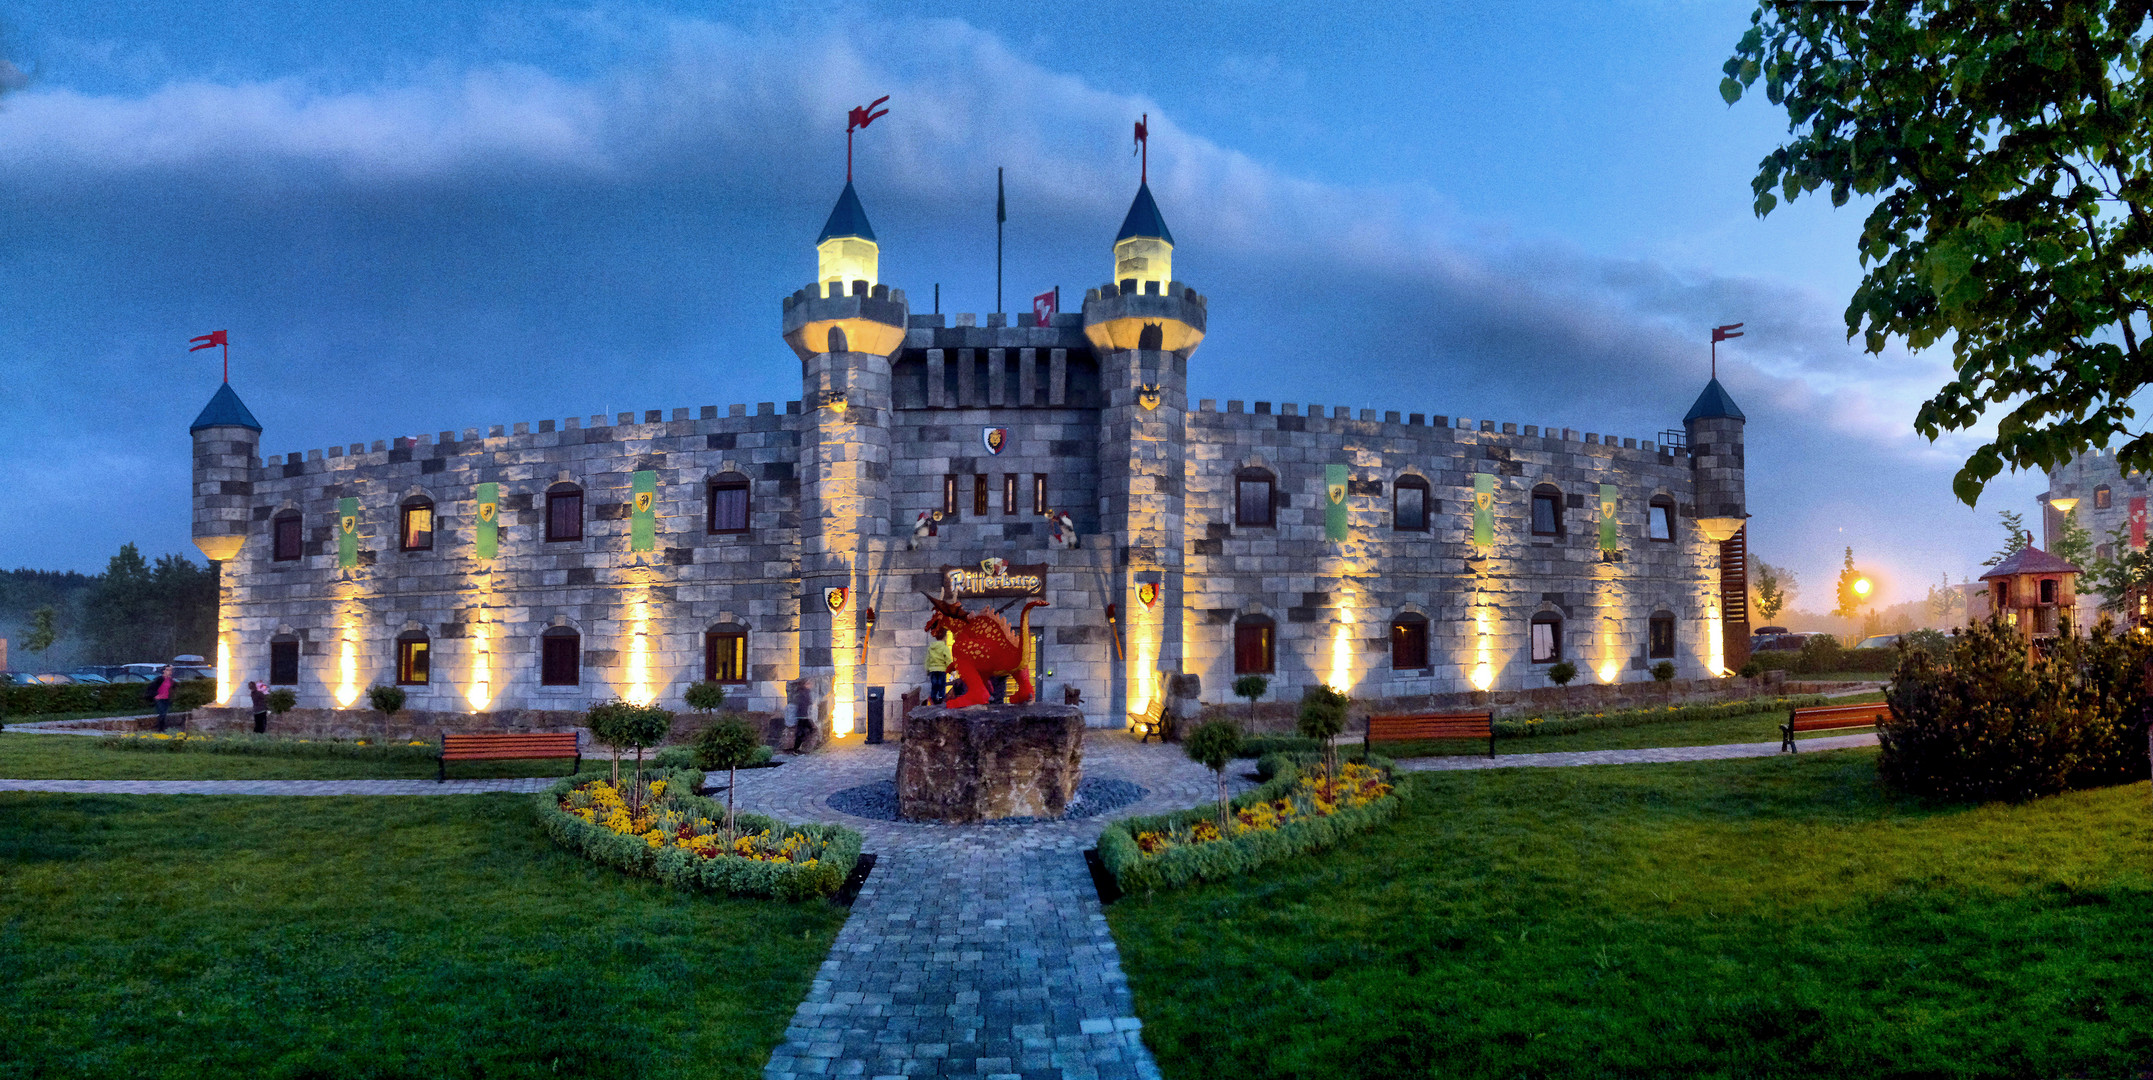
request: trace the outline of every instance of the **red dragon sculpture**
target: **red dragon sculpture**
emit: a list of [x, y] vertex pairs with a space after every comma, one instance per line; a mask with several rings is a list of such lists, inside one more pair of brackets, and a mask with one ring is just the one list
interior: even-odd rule
[[924, 627], [928, 633], [947, 632], [950, 636], [953, 665], [966, 684], [965, 694], [947, 699], [946, 708], [961, 708], [985, 703], [989, 700], [988, 679], [1014, 675], [1018, 686], [1008, 699], [1011, 704], [1028, 704], [1035, 697], [1029, 671], [1023, 665], [1023, 643], [1029, 632], [1029, 614], [1034, 607], [1048, 606], [1044, 599], [1028, 599], [1023, 606], [1019, 626], [1015, 631], [999, 613], [983, 610], [974, 614], [958, 603], [928, 595], [935, 611]]

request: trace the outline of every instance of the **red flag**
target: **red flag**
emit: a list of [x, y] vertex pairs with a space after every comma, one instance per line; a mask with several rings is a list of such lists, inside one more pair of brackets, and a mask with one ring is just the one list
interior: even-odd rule
[[1058, 312], [1056, 292], [1051, 291], [1036, 295], [1034, 301], [1035, 327], [1049, 327], [1052, 316]]
[[1712, 332], [1712, 342], [1716, 343], [1744, 336], [1739, 330], [1744, 324], [1736, 323], [1715, 327]]
[[2129, 516], [2130, 544], [2133, 548], [2144, 549], [2146, 544], [2147, 497], [2132, 497], [2129, 506]]
[[208, 348], [227, 345], [227, 331], [219, 330], [208, 334], [190, 339], [190, 352]]

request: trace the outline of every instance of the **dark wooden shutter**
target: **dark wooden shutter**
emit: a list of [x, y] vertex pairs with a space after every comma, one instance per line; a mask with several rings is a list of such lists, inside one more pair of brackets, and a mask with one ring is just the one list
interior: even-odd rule
[[1727, 540], [1720, 542], [1720, 584], [1722, 649], [1726, 666], [1736, 671], [1749, 660], [1750, 633], [1747, 600], [1746, 525]]

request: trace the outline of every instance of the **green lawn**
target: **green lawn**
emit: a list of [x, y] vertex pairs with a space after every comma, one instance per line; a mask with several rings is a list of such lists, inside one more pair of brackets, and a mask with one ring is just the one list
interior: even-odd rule
[[[1497, 756], [1529, 753], [1765, 742], [1779, 742], [1779, 726], [1787, 719], [1787, 710], [1779, 709], [1720, 719], [1671, 721], [1563, 734], [1497, 739], [1495, 744]], [[1376, 753], [1398, 757], [1486, 754], [1486, 740], [1442, 740], [1378, 744]], [[1874, 729], [1843, 729], [1799, 734], [1797, 740], [1860, 733]], [[1848, 704], [1882, 700], [1881, 692], [1833, 698], [1833, 704]]]
[[2153, 1066], [2153, 827], [2148, 783], [2077, 793], [2022, 806], [1936, 807], [1890, 796], [1877, 787], [1872, 749], [1674, 765], [1424, 774], [1410, 778], [1400, 820], [1329, 851], [1235, 881], [1117, 902], [1107, 910], [1151, 1045], [1168, 1077], [1408, 1076], [1483, 1077], [1690, 1076], [2125, 1077]]
[[0, 1077], [660, 1077], [757, 1077], [845, 915], [831, 904], [712, 899], [625, 877], [554, 848], [538, 829], [525, 795], [402, 798], [119, 797], [0, 793]]
[[[345, 779], [434, 778], [438, 766], [431, 760], [380, 760], [240, 755], [197, 751], [173, 752], [123, 750], [104, 747], [96, 736], [0, 734], [0, 779]], [[567, 759], [451, 762], [448, 774], [453, 778], [567, 776], [573, 763]]]

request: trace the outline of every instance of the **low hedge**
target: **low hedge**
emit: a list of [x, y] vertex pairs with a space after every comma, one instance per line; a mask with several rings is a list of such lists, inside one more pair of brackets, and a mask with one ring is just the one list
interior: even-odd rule
[[[136, 710], [146, 713], [154, 711], [154, 706], [146, 699], [149, 683], [111, 683], [106, 684], [38, 685], [0, 685], [0, 715], [13, 716]], [[216, 697], [214, 680], [184, 680], [175, 687], [172, 708], [178, 712], [206, 705]]]
[[[1323, 756], [1320, 751], [1300, 752], [1272, 752], [1259, 757], [1255, 772], [1260, 780], [1272, 781], [1283, 767], [1289, 765], [1298, 770], [1310, 765], [1322, 763]], [[1365, 763], [1382, 769], [1387, 773], [1395, 772], [1395, 761], [1386, 755], [1365, 753], [1359, 745], [1344, 745], [1339, 748], [1339, 759], [1343, 762]]]
[[1867, 649], [1843, 649], [1827, 651], [1821, 659], [1801, 651], [1789, 650], [1772, 650], [1753, 653], [1752, 658], [1765, 670], [1784, 670], [1797, 674], [1823, 675], [1836, 673], [1889, 675], [1896, 670], [1899, 651], [1895, 648], [1871, 648]]
[[114, 735], [91, 740], [99, 749], [128, 752], [203, 753], [245, 756], [392, 761], [433, 761], [439, 756], [438, 742], [319, 739], [309, 739], [245, 734], [211, 735], [183, 733]]
[[[701, 773], [695, 762], [693, 747], [677, 746], [662, 749], [649, 759], [650, 764], [662, 769], [691, 770]], [[767, 764], [772, 760], [774, 749], [766, 744], [755, 749], [749, 768]]]
[[1274, 753], [1320, 753], [1324, 747], [1321, 740], [1298, 736], [1259, 736], [1244, 736], [1236, 756], [1243, 758], [1261, 758]]
[[1640, 726], [1662, 723], [1726, 719], [1760, 713], [1831, 704], [1834, 700], [1821, 695], [1797, 695], [1768, 698], [1758, 698], [1732, 702], [1630, 710], [1592, 714], [1575, 714], [1528, 718], [1498, 718], [1493, 723], [1494, 734], [1501, 740]]
[[[555, 842], [600, 864], [686, 890], [796, 900], [835, 894], [850, 874], [860, 854], [863, 839], [860, 833], [843, 826], [817, 823], [790, 825], [765, 816], [746, 812], [738, 813], [735, 824], [746, 834], [769, 829], [774, 836], [799, 832], [821, 846], [814, 865], [759, 861], [723, 855], [708, 859], [679, 848], [655, 849], [638, 837], [619, 834], [561, 810], [560, 801], [573, 788], [588, 781], [609, 779], [607, 770], [589, 770], [557, 781], [534, 798], [534, 807], [545, 830]], [[655, 775], [646, 768], [645, 780], [661, 779], [667, 782], [667, 800], [675, 806], [722, 822], [725, 806], [713, 800], [689, 794], [702, 779], [701, 770], [662, 770]]]
[[[1394, 817], [1402, 799], [1396, 792], [1367, 805], [1320, 817], [1300, 818], [1274, 831], [1249, 833], [1208, 843], [1173, 847], [1155, 856], [1143, 854], [1136, 841], [1139, 833], [1165, 830], [1217, 817], [1216, 803], [1164, 815], [1122, 819], [1109, 823], [1099, 838], [1098, 851], [1101, 862], [1125, 893], [1178, 887], [1202, 880], [1217, 880], [1242, 874], [1269, 863], [1327, 847]], [[1300, 771], [1289, 755], [1272, 758], [1277, 774], [1268, 782], [1231, 800], [1230, 805], [1235, 810], [1288, 795], [1299, 781]]]

